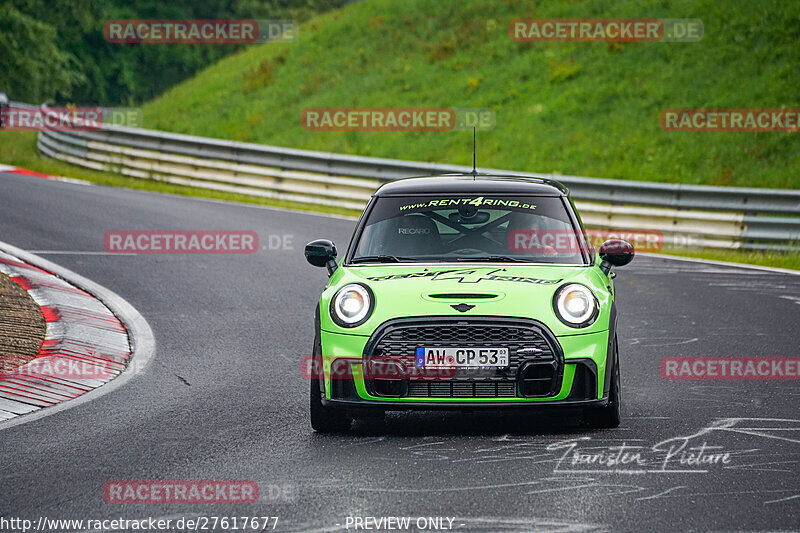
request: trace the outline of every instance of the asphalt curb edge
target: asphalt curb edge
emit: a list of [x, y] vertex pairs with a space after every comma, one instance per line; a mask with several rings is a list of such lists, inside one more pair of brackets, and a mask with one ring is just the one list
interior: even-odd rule
[[0, 431], [75, 407], [115, 390], [143, 371], [155, 353], [155, 339], [149, 325], [142, 315], [127, 301], [112, 291], [66, 268], [0, 240], [0, 249], [32, 265], [49, 271], [97, 298], [113, 312], [127, 329], [131, 350], [131, 355], [127, 366], [124, 371], [106, 384], [89, 391], [77, 397], [0, 423]]

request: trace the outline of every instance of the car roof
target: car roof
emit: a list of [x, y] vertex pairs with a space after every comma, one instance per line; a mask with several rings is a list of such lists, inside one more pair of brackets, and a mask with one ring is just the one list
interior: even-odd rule
[[546, 196], [565, 196], [569, 194], [568, 190], [562, 183], [548, 178], [506, 175], [470, 174], [448, 174], [397, 179], [386, 183], [377, 190], [374, 195], [379, 197], [388, 196], [398, 196], [416, 194], [474, 193], [483, 194], [495, 193], [528, 194]]

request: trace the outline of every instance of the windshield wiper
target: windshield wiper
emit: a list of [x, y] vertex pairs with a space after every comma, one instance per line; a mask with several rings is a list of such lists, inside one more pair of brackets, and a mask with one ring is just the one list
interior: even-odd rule
[[351, 262], [352, 264], [368, 262], [393, 263], [405, 262], [407, 261], [412, 262], [416, 262], [418, 259], [407, 257], [388, 255], [376, 255], [374, 256], [363, 256], [352, 259]]
[[462, 257], [456, 258], [456, 261], [467, 262], [510, 262], [529, 263], [532, 262], [524, 259], [510, 257], [510, 256], [493, 255], [491, 256], [480, 256], [472, 258]]

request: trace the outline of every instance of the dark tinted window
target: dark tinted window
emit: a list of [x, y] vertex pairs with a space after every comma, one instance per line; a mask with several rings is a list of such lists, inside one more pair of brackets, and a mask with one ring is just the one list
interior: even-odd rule
[[371, 259], [387, 261], [394, 257], [404, 261], [439, 261], [496, 260], [554, 263], [584, 264], [581, 247], [585, 248], [580, 230], [573, 227], [565, 205], [559, 197], [509, 196], [505, 195], [455, 196], [425, 197], [378, 198], [370, 212], [355, 248], [352, 262], [366, 262]]

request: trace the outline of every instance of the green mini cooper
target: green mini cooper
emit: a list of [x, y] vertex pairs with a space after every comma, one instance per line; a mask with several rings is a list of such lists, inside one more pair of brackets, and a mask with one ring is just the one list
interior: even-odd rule
[[609, 240], [595, 254], [566, 188], [557, 181], [537, 178], [464, 174], [402, 179], [385, 184], [375, 192], [357, 224], [350, 246], [339, 263], [334, 243], [321, 239], [305, 245], [305, 256], [311, 265], [327, 268], [330, 278], [317, 306], [313, 356], [303, 363], [311, 380], [310, 413], [312, 427], [319, 432], [345, 431], [355, 415], [382, 415], [390, 409], [450, 409], [571, 407], [581, 409], [585, 420], [594, 427], [614, 428], [620, 424], [620, 377], [612, 267], [629, 264], [635, 252], [627, 241]]

